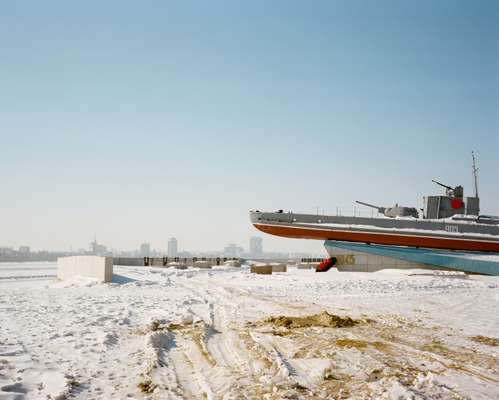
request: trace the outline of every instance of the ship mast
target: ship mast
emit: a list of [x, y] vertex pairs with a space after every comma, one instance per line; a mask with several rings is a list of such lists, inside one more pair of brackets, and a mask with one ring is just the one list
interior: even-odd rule
[[473, 162], [472, 167], [472, 171], [474, 179], [475, 193], [475, 197], [478, 198], [478, 193], [477, 176], [478, 168], [476, 167], [475, 156], [473, 150], [472, 153], [472, 158]]

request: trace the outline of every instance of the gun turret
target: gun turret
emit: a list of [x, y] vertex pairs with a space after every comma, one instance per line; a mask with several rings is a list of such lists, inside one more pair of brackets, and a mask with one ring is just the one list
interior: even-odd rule
[[438, 185], [447, 189], [448, 190], [453, 190], [453, 188], [447, 185], [441, 183], [435, 180], [432, 180], [432, 182], [436, 183]]
[[416, 208], [410, 207], [398, 206], [398, 203], [393, 207], [379, 207], [366, 202], [356, 201], [356, 203], [376, 209], [380, 213], [386, 216], [391, 218], [402, 217], [409, 217], [418, 218], [418, 212]]
[[356, 203], [372, 208], [376, 209], [378, 212], [384, 214], [386, 210], [386, 207], [381, 207], [367, 203], [360, 201], [356, 201]]

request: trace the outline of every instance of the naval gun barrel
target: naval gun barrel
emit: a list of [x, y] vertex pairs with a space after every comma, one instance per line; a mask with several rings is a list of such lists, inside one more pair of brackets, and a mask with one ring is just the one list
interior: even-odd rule
[[432, 180], [432, 182], [436, 183], [436, 184], [445, 188], [448, 190], [453, 190], [453, 188], [444, 184], [441, 183], [435, 180]]
[[376, 209], [379, 213], [384, 213], [386, 209], [385, 207], [379, 207], [375, 205], [370, 204], [365, 202], [360, 201], [356, 201], [356, 203], [369, 207]]

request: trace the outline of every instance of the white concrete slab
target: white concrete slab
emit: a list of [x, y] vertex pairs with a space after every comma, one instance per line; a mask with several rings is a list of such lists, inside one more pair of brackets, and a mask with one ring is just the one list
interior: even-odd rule
[[58, 266], [57, 275], [59, 280], [66, 280], [76, 276], [80, 276], [94, 278], [102, 282], [111, 282], [113, 275], [113, 257], [87, 256], [71, 256], [69, 257], [62, 257], [58, 258]]

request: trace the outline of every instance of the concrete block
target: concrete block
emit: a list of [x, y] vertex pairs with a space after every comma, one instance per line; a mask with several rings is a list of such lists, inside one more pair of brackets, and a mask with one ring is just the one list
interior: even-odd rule
[[111, 282], [113, 275], [113, 257], [87, 256], [71, 256], [69, 257], [62, 257], [58, 258], [58, 264], [57, 277], [61, 280], [66, 280], [75, 276], [80, 276], [94, 278], [102, 282]]
[[285, 264], [277, 263], [274, 263], [270, 264], [272, 268], [272, 272], [287, 272], [287, 265]]
[[297, 263], [297, 268], [300, 269], [311, 269], [311, 267], [309, 263], [299, 263], [298, 265]]
[[272, 273], [272, 266], [270, 265], [252, 265], [249, 272], [259, 274], [271, 275]]
[[225, 266], [229, 267], [233, 267], [240, 268], [241, 266], [241, 262], [238, 260], [229, 260], [224, 263]]
[[208, 269], [211, 269], [212, 267], [212, 266], [211, 262], [207, 261], [197, 261], [193, 263], [193, 267]]

